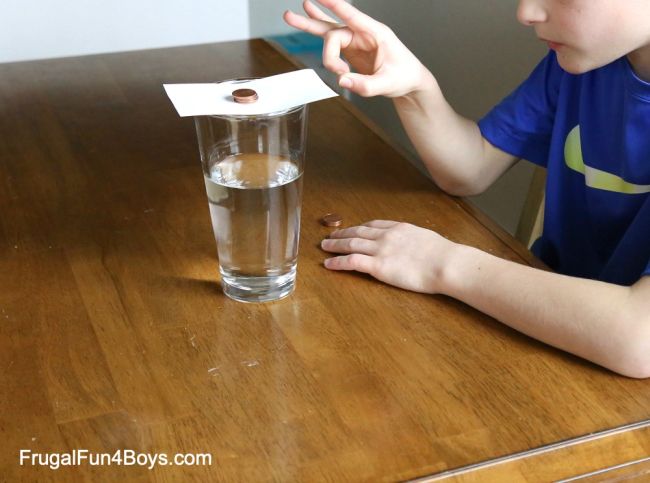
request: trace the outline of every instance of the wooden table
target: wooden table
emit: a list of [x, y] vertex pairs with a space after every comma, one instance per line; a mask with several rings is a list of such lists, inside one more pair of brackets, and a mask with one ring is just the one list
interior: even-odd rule
[[[521, 263], [536, 264], [522, 247], [461, 200], [442, 194], [342, 98], [311, 105], [298, 280], [295, 294], [279, 302], [249, 305], [228, 300], [220, 291], [215, 250], [192, 120], [179, 118], [162, 90], [163, 82], [202, 82], [244, 76], [265, 76], [297, 68], [284, 55], [262, 40], [0, 65], [0, 480], [5, 481], [324, 481], [394, 481], [435, 475], [459, 481], [503, 481], [504, 470], [511, 481], [535, 481], [584, 473], [625, 462], [642, 461], [650, 452], [650, 382], [624, 378], [537, 342], [450, 298], [405, 292], [358, 274], [326, 271], [318, 244], [329, 230], [317, 222], [324, 213], [338, 210], [350, 225], [378, 218], [402, 220], [437, 230], [447, 237]], [[42, 454], [84, 449], [97, 454], [129, 449], [141, 454], [211, 453], [211, 466], [66, 466], [58, 469], [18, 462], [20, 449]]]

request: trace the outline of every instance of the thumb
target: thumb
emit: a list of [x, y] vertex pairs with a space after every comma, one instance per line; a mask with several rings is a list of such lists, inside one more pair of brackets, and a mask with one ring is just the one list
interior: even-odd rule
[[355, 73], [347, 73], [340, 76], [338, 82], [340, 86], [364, 97], [370, 97], [380, 95], [384, 95], [388, 93], [388, 83], [383, 76], [376, 75], [366, 75]]

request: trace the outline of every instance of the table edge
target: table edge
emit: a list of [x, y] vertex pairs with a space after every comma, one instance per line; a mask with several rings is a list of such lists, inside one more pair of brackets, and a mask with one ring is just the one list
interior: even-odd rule
[[650, 419], [645, 419], [637, 422], [626, 424], [612, 428], [544, 445], [534, 448], [474, 463], [451, 469], [422, 476], [408, 481], [415, 483], [427, 483], [445, 480], [453, 478], [469, 473], [502, 464], [509, 463], [526, 458], [538, 456], [543, 454], [594, 441], [616, 435], [646, 428], [650, 428]]

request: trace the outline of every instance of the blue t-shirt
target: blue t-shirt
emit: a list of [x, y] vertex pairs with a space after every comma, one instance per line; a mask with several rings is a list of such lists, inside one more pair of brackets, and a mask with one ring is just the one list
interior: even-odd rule
[[559, 66], [555, 53], [551, 50], [524, 83], [478, 122], [482, 134], [490, 143], [504, 151], [547, 168], [547, 182], [543, 234], [533, 247], [533, 252], [554, 270], [564, 274], [631, 286], [643, 275], [650, 275], [650, 84], [637, 77], [627, 59], [622, 58], [608, 65], [580, 75], [569, 74]]

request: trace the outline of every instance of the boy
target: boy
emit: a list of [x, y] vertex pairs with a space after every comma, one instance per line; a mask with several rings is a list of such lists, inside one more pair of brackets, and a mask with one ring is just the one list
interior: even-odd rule
[[[341, 0], [317, 0], [345, 22], [339, 25], [308, 0], [304, 1], [305, 17], [286, 11], [284, 20], [294, 27], [324, 37], [323, 64], [339, 76], [339, 85], [363, 96], [385, 95], [392, 98], [403, 125], [436, 184], [452, 195], [465, 196], [482, 192], [521, 157], [548, 169], [544, 231], [532, 250], [558, 273], [526, 267], [450, 241], [429, 230], [393, 221], [377, 220], [335, 232], [321, 243], [324, 250], [342, 255], [325, 260], [325, 267], [335, 270], [357, 270], [404, 289], [453, 296], [521, 332], [630, 377], [650, 378], [650, 119], [650, 0], [520, 0], [517, 14], [520, 22], [534, 28], [538, 37], [552, 49], [524, 83], [478, 123], [462, 118], [447, 104], [434, 77], [397, 38], [390, 29]], [[341, 55], [353, 66], [353, 73]]]

